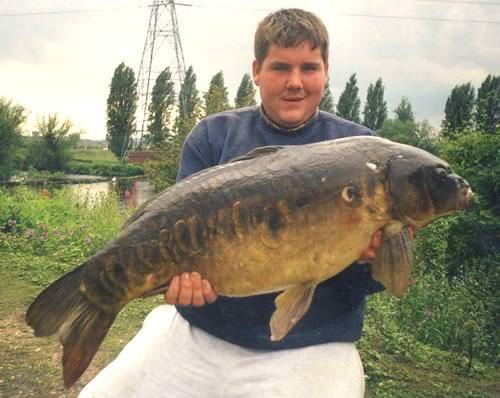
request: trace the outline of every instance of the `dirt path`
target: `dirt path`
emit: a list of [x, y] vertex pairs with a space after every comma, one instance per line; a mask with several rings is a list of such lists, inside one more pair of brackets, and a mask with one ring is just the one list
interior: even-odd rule
[[25, 398], [30, 397], [45, 398], [51, 397], [72, 398], [77, 397], [79, 392], [88, 381], [106, 364], [110, 361], [136, 332], [140, 326], [145, 314], [160, 301], [155, 300], [139, 303], [141, 309], [133, 306], [119, 318], [89, 367], [79, 381], [69, 390], [64, 389], [62, 380], [61, 365], [61, 348], [56, 338], [34, 338], [31, 329], [24, 323], [24, 314], [29, 304], [40, 288], [23, 281], [8, 272], [0, 259], [0, 290], [2, 298], [0, 304], [0, 398]]

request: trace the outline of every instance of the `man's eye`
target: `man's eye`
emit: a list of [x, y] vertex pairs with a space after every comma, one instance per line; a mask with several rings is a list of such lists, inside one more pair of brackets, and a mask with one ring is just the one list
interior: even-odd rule
[[306, 64], [302, 66], [302, 70], [305, 71], [309, 71], [307, 72], [313, 71], [317, 71], [319, 68], [319, 66], [315, 64]]
[[272, 70], [279, 71], [285, 71], [290, 69], [288, 65], [284, 64], [276, 64], [272, 65]]

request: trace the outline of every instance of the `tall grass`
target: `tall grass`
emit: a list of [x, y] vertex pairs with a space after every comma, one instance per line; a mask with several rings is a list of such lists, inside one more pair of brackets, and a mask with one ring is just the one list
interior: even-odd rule
[[45, 284], [69, 270], [102, 247], [116, 235], [127, 215], [120, 210], [117, 196], [111, 194], [100, 197], [96, 200], [88, 198], [82, 200], [66, 190], [57, 190], [52, 193], [20, 187], [12, 191], [0, 190], [0, 251], [9, 252], [12, 263], [11, 267], [16, 269], [20, 276], [27, 280], [41, 284]]

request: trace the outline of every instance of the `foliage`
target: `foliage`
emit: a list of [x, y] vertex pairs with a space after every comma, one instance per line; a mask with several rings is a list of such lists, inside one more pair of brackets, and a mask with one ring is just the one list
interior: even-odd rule
[[330, 88], [329, 80], [327, 80], [326, 84], [325, 82], [324, 92], [319, 105], [319, 109], [328, 112], [333, 113], [334, 111], [334, 106], [333, 97]]
[[437, 146], [431, 136], [431, 126], [426, 122], [415, 123], [410, 121], [404, 122], [398, 119], [386, 119], [381, 128], [377, 130], [377, 134], [385, 138], [398, 142], [418, 147], [433, 153], [438, 151]]
[[[187, 135], [200, 119], [201, 115], [201, 106], [199, 97], [199, 93], [196, 87], [196, 75], [191, 65], [186, 72], [185, 78], [179, 94], [178, 109], [178, 115], [175, 122], [174, 129], [175, 134], [169, 135], [166, 140], [155, 148], [156, 153], [152, 160], [148, 161], [144, 166], [144, 171], [147, 178], [158, 192], [175, 182], [180, 153], [184, 140]], [[223, 78], [221, 73], [222, 83], [223, 86]], [[212, 94], [216, 93], [213, 90]]]
[[0, 98], [0, 181], [8, 179], [15, 171], [15, 167], [16, 149], [21, 145], [21, 131], [20, 126], [26, 119], [25, 111], [22, 106], [13, 104], [12, 102], [4, 98]]
[[131, 138], [136, 129], [135, 122], [135, 114], [137, 107], [137, 84], [133, 70], [122, 62], [115, 70], [112, 79], [110, 87], [110, 92], [107, 99], [107, 133], [106, 137], [110, 149], [119, 159], [123, 159], [125, 155], [131, 146], [132, 142]]
[[226, 110], [231, 109], [228, 100], [228, 91], [226, 87], [225, 88], [223, 73], [224, 72], [220, 71], [212, 77], [209, 87], [208, 91], [204, 94], [205, 108], [205, 114], [208, 115], [220, 112]]
[[156, 148], [156, 154], [153, 161], [146, 162], [144, 167], [146, 178], [147, 176], [149, 182], [154, 186], [156, 192], [162, 191], [169, 186], [174, 184], [176, 180], [178, 166], [181, 148], [181, 142], [174, 137]]
[[17, 189], [12, 193], [0, 189], [0, 251], [6, 251], [31, 259], [18, 265], [28, 281], [45, 284], [70, 269], [101, 248], [115, 236], [125, 216], [120, 212], [116, 197], [112, 195], [106, 196], [94, 202], [78, 200], [67, 190], [41, 191], [31, 190], [23, 187]]
[[62, 171], [71, 158], [71, 154], [70, 149], [77, 140], [75, 135], [70, 133], [72, 126], [71, 122], [67, 120], [60, 122], [57, 115], [53, 114], [41, 119], [37, 125], [37, 131], [34, 139], [31, 143], [27, 159], [28, 164], [38, 170], [55, 171]]
[[472, 120], [475, 97], [475, 90], [471, 83], [461, 85], [458, 85], [453, 88], [446, 102], [445, 109], [445, 118], [442, 123], [442, 135], [447, 138], [453, 138], [456, 132], [472, 129]]
[[373, 130], [377, 130], [382, 127], [384, 121], [387, 117], [387, 105], [384, 99], [384, 88], [381, 77], [379, 78], [374, 85], [370, 84], [367, 91], [367, 97], [364, 110], [363, 112], [364, 116], [363, 124]]
[[256, 91], [250, 76], [248, 73], [245, 73], [242, 79], [238, 88], [237, 93], [235, 100], [235, 108], [238, 108], [255, 105], [256, 103], [255, 97]]
[[174, 85], [170, 70], [168, 67], [161, 72], [157, 78], [151, 94], [151, 102], [149, 106], [148, 134], [145, 138], [148, 145], [157, 146], [165, 141], [165, 140], [170, 133], [170, 128], [169, 127], [173, 108], [175, 101], [175, 96]]
[[411, 104], [407, 98], [403, 97], [401, 101], [394, 111], [396, 115], [397, 120], [401, 121], [402, 122], [415, 122], [415, 120]]
[[181, 87], [179, 95], [178, 114], [175, 124], [175, 131], [181, 143], [187, 135], [200, 119], [201, 115], [201, 105], [198, 91], [196, 87], [196, 74], [195, 74], [192, 66], [190, 66], [186, 72], [182, 87]]
[[476, 121], [476, 129], [489, 133], [496, 133], [500, 132], [500, 75], [498, 76], [488, 75], [486, 79], [482, 82], [477, 94], [475, 119]]
[[336, 110], [336, 114], [341, 117], [348, 120], [358, 123], [360, 122], [360, 107], [361, 103], [359, 97], [359, 90], [357, 84], [356, 73], [350, 76], [344, 90], [340, 96], [338, 102]]

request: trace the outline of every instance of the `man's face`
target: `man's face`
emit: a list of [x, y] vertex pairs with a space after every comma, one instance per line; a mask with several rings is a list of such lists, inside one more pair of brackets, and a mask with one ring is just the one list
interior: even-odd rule
[[253, 75], [255, 83], [259, 87], [262, 104], [267, 115], [275, 122], [283, 126], [291, 128], [297, 126], [306, 121], [314, 114], [321, 100], [327, 78], [328, 66], [323, 60], [319, 48], [312, 49], [308, 41], [297, 46], [287, 48], [272, 44], [263, 63], [253, 62]]

